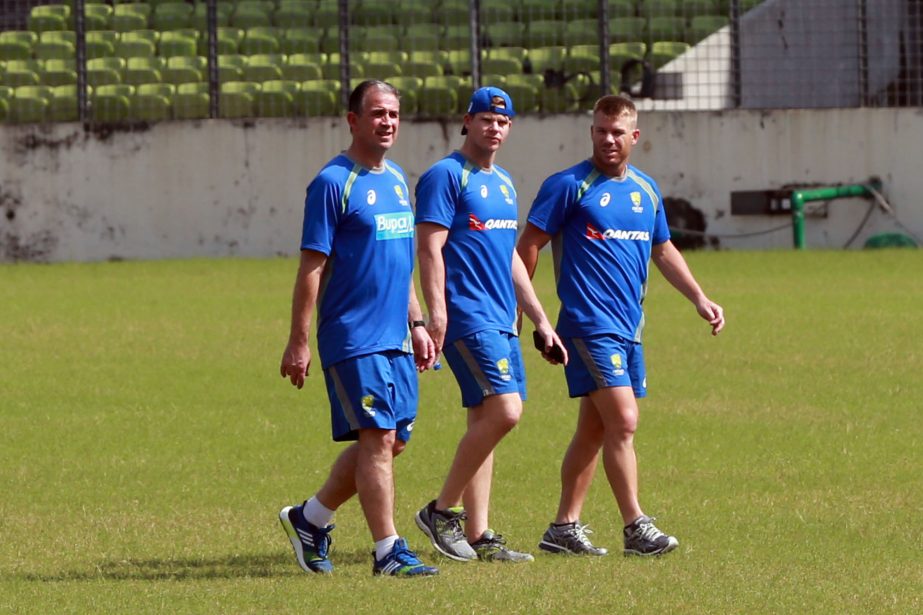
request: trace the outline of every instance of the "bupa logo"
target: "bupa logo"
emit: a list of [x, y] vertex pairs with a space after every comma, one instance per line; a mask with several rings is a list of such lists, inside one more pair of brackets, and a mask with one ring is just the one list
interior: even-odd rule
[[394, 190], [398, 198], [399, 202], [402, 206], [410, 206], [409, 202], [405, 196], [401, 185], [395, 185]]
[[600, 207], [607, 207], [611, 200], [611, 194], [607, 192], [605, 193], [604, 193], [600, 199], [599, 203]]
[[514, 202], [506, 185], [500, 185], [500, 190], [503, 195], [506, 202], [512, 205]]
[[650, 233], [647, 231], [631, 231], [611, 229], [607, 229], [604, 231], [600, 231], [591, 224], [587, 222], [585, 235], [588, 239], [595, 240], [608, 240], [612, 239], [616, 240], [639, 241], [650, 241]]
[[376, 240], [385, 240], [409, 238], [414, 236], [414, 219], [412, 214], [408, 212], [395, 212], [397, 213], [381, 214], [375, 216], [376, 228]]
[[469, 229], [475, 231], [483, 231], [499, 229], [500, 230], [518, 230], [518, 220], [512, 219], [490, 219], [485, 222], [480, 221], [475, 214], [469, 212]]
[[367, 204], [369, 205], [373, 205], [376, 203], [377, 199], [377, 195], [375, 191], [371, 189], [367, 191]]
[[643, 213], [642, 198], [640, 192], [631, 192], [630, 197], [632, 204], [632, 210], [636, 213]]

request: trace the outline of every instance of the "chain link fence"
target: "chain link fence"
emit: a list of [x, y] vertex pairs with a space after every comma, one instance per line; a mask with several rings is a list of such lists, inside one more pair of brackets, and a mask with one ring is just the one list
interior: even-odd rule
[[401, 90], [403, 115], [443, 117], [462, 113], [471, 91], [478, 85], [496, 84], [508, 90], [521, 114], [585, 112], [602, 92], [628, 92], [641, 108], [674, 110], [912, 106], [923, 105], [923, 0], [471, 0], [214, 0], [194, 2], [171, 0], [102, 3], [79, 0], [59, 4], [26, 0], [0, 0], [0, 123], [34, 123], [77, 121], [93, 123], [148, 122], [183, 119], [329, 116], [342, 114], [346, 95], [357, 82], [367, 78], [386, 79]]

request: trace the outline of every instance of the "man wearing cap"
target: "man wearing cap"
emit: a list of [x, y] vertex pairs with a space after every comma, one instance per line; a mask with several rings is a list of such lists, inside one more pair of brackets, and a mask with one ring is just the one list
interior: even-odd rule
[[462, 405], [467, 408], [467, 431], [458, 444], [456, 454], [439, 496], [418, 512], [415, 520], [437, 551], [456, 561], [532, 561], [533, 556], [506, 548], [504, 538], [489, 528], [488, 515], [494, 447], [519, 421], [525, 396], [525, 377], [516, 326], [517, 300], [549, 348], [562, 345], [538, 301], [525, 268], [514, 248], [518, 224], [517, 195], [509, 174], [494, 163], [495, 156], [509, 134], [514, 110], [509, 94], [496, 87], [483, 87], [474, 92], [463, 120], [462, 135], [466, 136], [461, 148], [433, 165], [419, 180], [416, 191], [420, 270], [424, 296], [429, 312], [428, 330], [438, 353], [443, 352], [461, 389]]

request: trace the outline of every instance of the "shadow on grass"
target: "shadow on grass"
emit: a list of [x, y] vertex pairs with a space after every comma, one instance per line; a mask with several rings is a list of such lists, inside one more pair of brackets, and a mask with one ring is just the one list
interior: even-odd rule
[[[130, 581], [135, 580], [184, 580], [310, 576], [300, 569], [292, 553], [283, 553], [244, 555], [230, 555], [212, 558], [198, 557], [173, 559], [119, 560], [107, 560], [95, 563], [95, 567], [63, 571], [55, 574], [19, 573], [10, 576], [29, 581], [55, 582], [95, 580]], [[331, 552], [331, 558], [336, 566], [367, 565], [371, 568], [371, 552]]]

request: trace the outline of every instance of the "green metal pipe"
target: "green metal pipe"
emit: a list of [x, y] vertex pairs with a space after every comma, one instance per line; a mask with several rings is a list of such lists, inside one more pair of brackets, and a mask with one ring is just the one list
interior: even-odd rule
[[805, 249], [805, 231], [804, 208], [805, 203], [815, 201], [827, 201], [839, 198], [858, 197], [873, 197], [868, 184], [857, 184], [797, 191], [792, 194], [791, 203], [793, 229], [794, 249]]

